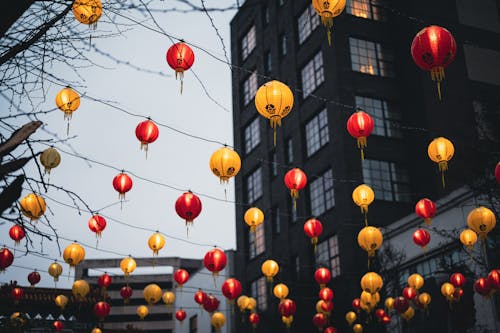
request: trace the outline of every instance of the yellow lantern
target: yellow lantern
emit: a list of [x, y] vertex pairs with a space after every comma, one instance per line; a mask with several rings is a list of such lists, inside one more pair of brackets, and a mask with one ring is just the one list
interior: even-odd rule
[[383, 242], [383, 235], [379, 229], [371, 226], [365, 226], [358, 234], [358, 238], [357, 238], [359, 246], [368, 253], [369, 258], [375, 256], [375, 251], [380, 248]]
[[281, 126], [281, 120], [289, 114], [292, 109], [294, 101], [294, 97], [292, 92], [288, 86], [281, 82], [276, 80], [272, 80], [262, 85], [258, 90], [255, 96], [255, 105], [257, 110], [261, 115], [270, 120], [270, 125], [274, 132], [274, 146], [276, 146], [276, 126]]
[[142, 306], [138, 306], [136, 312], [137, 314], [140, 318], [142, 320], [149, 314], [149, 310], [148, 310], [147, 306], [141, 305]]
[[362, 333], [363, 331], [363, 326], [360, 324], [355, 324], [353, 327], [353, 332], [356, 333]]
[[51, 169], [56, 167], [60, 164], [61, 158], [60, 154], [58, 152], [55, 148], [51, 147], [43, 151], [41, 155], [40, 156], [40, 160], [41, 164], [45, 167], [45, 172], [49, 174], [50, 174]]
[[431, 297], [430, 294], [423, 292], [425, 293], [421, 293], [423, 294], [418, 295], [418, 299], [419, 303], [424, 307], [425, 310], [427, 308], [431, 301]]
[[352, 194], [352, 198], [356, 205], [357, 205], [361, 208], [361, 212], [366, 215], [368, 211], [368, 206], [373, 202], [375, 197], [373, 191], [369, 186], [365, 184], [361, 184], [355, 188]]
[[59, 276], [62, 274], [63, 270], [62, 266], [56, 261], [50, 265], [48, 269], [48, 271], [49, 275], [53, 277], [55, 284], [59, 280]]
[[169, 307], [171, 305], [175, 302], [175, 294], [173, 292], [169, 291], [168, 291], [164, 293], [162, 297], [163, 302]]
[[241, 312], [243, 312], [246, 310], [249, 303], [249, 297], [246, 296], [246, 295], [242, 295], [238, 297], [237, 301], [237, 305]]
[[266, 278], [268, 282], [272, 282], [273, 281], [273, 277], [279, 272], [279, 266], [277, 262], [273, 260], [267, 260], [261, 265], [261, 270], [263, 274]]
[[424, 284], [424, 278], [419, 274], [416, 273], [409, 276], [407, 282], [408, 280], [408, 286], [415, 289], [415, 290], [419, 290]]
[[329, 45], [331, 45], [331, 29], [333, 26], [333, 19], [341, 14], [344, 9], [346, 5], [346, 0], [332, 0], [328, 1], [320, 0], [312, 0], [312, 4], [317, 13], [321, 18], [322, 24], [326, 27], [328, 40]]
[[357, 320], [357, 316], [355, 312], [351, 311], [350, 311], [346, 313], [345, 318], [349, 325], [351, 325]]
[[80, 97], [78, 93], [74, 90], [69, 87], [60, 90], [56, 97], [56, 104], [59, 109], [64, 112], [64, 118], [68, 120], [68, 128], [69, 126], [69, 120], [71, 119], [72, 113], [78, 109], [80, 105]]
[[468, 250], [470, 252], [472, 251], [474, 246], [478, 239], [477, 233], [470, 229], [466, 229], [461, 232], [460, 236], [460, 240], [461, 242]]
[[273, 292], [274, 296], [281, 300], [285, 299], [288, 295], [289, 293], [289, 289], [285, 284], [281, 283], [279, 283], [273, 288]]
[[293, 322], [294, 318], [293, 316], [287, 316], [289, 317], [283, 316], [282, 317], [282, 321], [288, 329], [289, 327], [290, 329], [292, 322]]
[[442, 284], [441, 288], [441, 292], [444, 297], [446, 297], [447, 300], [450, 301], [453, 299], [453, 295], [455, 291], [455, 290], [454, 286], [450, 283], [448, 282], [446, 282]]
[[376, 298], [371, 293], [364, 291], [363, 290], [360, 296], [360, 302], [365, 305], [371, 310], [376, 304]]
[[66, 247], [63, 253], [63, 257], [64, 261], [70, 265], [70, 268], [75, 266], [82, 262], [85, 258], [85, 252], [84, 248], [80, 245], [76, 243], [72, 243]]
[[381, 276], [374, 272], [367, 272], [362, 278], [360, 282], [361, 287], [363, 291], [369, 292], [370, 294], [374, 294], [378, 292], [382, 288], [383, 284], [383, 280]]
[[391, 311], [394, 307], [394, 298], [390, 297], [388, 297], [387, 299], [386, 297], [385, 303], [384, 303], [387, 310], [387, 311]]
[[251, 312], [254, 312], [257, 306], [257, 300], [252, 297], [248, 297], [248, 302], [246, 307], [246, 311], [247, 310]]
[[149, 284], [144, 288], [143, 293], [145, 299], [148, 304], [151, 305], [156, 304], [162, 297], [162, 293], [163, 295], [162, 289], [156, 284]]
[[407, 321], [411, 320], [414, 316], [415, 312], [413, 308], [413, 307], [410, 306], [405, 312], [401, 314], [401, 317], [405, 319]]
[[472, 210], [469, 214], [467, 218], [467, 224], [469, 228], [476, 232], [481, 240], [485, 240], [488, 233], [494, 229], [496, 225], [496, 218], [494, 213], [489, 209], [485, 207], [481, 206]]
[[211, 325], [216, 329], [214, 330], [219, 331], [221, 327], [225, 324], [226, 320], [226, 319], [223, 313], [221, 312], [214, 312], [211, 317]]
[[83, 300], [90, 291], [90, 287], [88, 283], [84, 280], [78, 280], [73, 283], [72, 290], [72, 292], [76, 299], [81, 301], [82, 300]]
[[100, 0], [76, 0], [73, 4], [72, 8], [74, 16], [80, 22], [84, 24], [91, 25], [95, 29], [96, 24], [102, 14], [102, 4]]
[[263, 223], [264, 219], [264, 213], [259, 208], [255, 207], [251, 207], [246, 211], [244, 215], [244, 219], [247, 225], [250, 226], [250, 231], [255, 233], [256, 229], [257, 226]]
[[165, 245], [166, 241], [164, 237], [158, 232], [156, 232], [149, 238], [148, 243], [149, 248], [153, 251], [153, 255], [158, 255], [160, 249], [161, 250]]
[[236, 176], [240, 170], [241, 166], [241, 160], [237, 152], [227, 147], [223, 147], [214, 152], [211, 156], [209, 165], [212, 172], [219, 178], [221, 183], [227, 183], [231, 177]]
[[41, 217], [45, 213], [46, 209], [46, 205], [45, 200], [40, 196], [32, 193], [25, 196], [20, 202], [20, 209], [23, 214], [31, 220], [36, 220]]
[[96, 327], [97, 328], [95, 328], [90, 332], [93, 333], [103, 333], [101, 329]]
[[320, 313], [325, 315], [328, 316], [330, 315], [330, 311], [324, 310], [328, 308], [328, 305], [324, 303], [326, 302], [323, 300], [319, 300], [316, 304], [315, 308], [317, 313]]
[[124, 273], [125, 277], [127, 277], [134, 271], [136, 267], [136, 263], [134, 259], [130, 256], [123, 259], [122, 260], [120, 264], [121, 271], [122, 270]]
[[431, 142], [428, 147], [428, 156], [433, 162], [438, 163], [439, 169], [442, 175], [442, 182], [444, 188], [445, 186], [444, 173], [448, 168], [448, 161], [450, 161], [454, 154], [454, 147], [451, 141], [443, 137], [438, 137]]
[[61, 295], [56, 296], [55, 300], [55, 304], [63, 311], [68, 302], [68, 298], [66, 296], [61, 294]]

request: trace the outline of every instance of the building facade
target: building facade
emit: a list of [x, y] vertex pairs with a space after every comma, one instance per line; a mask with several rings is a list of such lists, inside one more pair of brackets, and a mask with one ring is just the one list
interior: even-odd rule
[[[242, 280], [246, 292], [257, 298], [263, 326], [270, 329], [282, 327], [277, 300], [262, 276], [261, 263], [270, 257], [280, 264], [280, 272], [274, 280], [288, 285], [298, 308], [293, 327], [298, 331], [313, 329], [311, 322], [319, 289], [313, 278], [314, 271], [321, 264], [331, 269], [336, 309], [332, 319], [335, 326], [345, 328], [344, 310], [359, 293], [359, 279], [366, 270], [366, 254], [357, 245], [356, 237], [363, 225], [363, 217], [351, 198], [353, 189], [364, 182], [375, 190], [375, 202], [369, 207], [368, 220], [370, 225], [383, 227], [412, 212], [416, 201], [424, 196], [435, 200], [463, 185], [488, 168], [500, 121], [498, 117], [500, 79], [490, 73], [500, 71], [500, 45], [495, 42], [500, 36], [499, 8], [495, 1], [483, 0], [474, 5], [464, 1], [383, 1], [349, 0], [344, 13], [334, 20], [331, 47], [327, 41], [326, 31], [309, 0], [246, 0], [231, 22], [234, 145], [242, 158], [242, 168], [236, 179], [236, 230], [237, 234], [236, 275]], [[443, 99], [438, 100], [435, 82], [412, 62], [410, 51], [411, 40], [420, 29], [432, 24], [444, 26], [454, 34], [458, 47], [456, 59], [446, 70], [446, 78], [442, 85]], [[281, 80], [292, 89], [295, 98], [294, 107], [277, 130], [277, 144], [273, 145], [273, 132], [268, 122], [255, 111], [254, 96], [259, 86], [273, 79]], [[346, 120], [359, 106], [375, 119], [375, 128], [369, 139], [363, 162], [354, 140], [346, 130]], [[453, 141], [457, 152], [446, 175], [446, 188], [442, 187], [437, 166], [427, 158], [427, 147], [431, 140], [442, 135]], [[301, 192], [295, 208], [283, 180], [284, 174], [293, 167], [300, 167], [308, 175], [308, 186]], [[303, 223], [312, 216], [320, 219], [324, 229], [315, 252], [303, 230]], [[258, 206], [265, 213], [265, 221], [253, 235], [243, 221], [244, 211], [251, 206]]]

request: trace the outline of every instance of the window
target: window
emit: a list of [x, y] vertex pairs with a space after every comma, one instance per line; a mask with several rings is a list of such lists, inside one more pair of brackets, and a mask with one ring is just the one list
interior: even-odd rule
[[197, 319], [197, 315], [194, 315], [189, 318], [189, 333], [197, 333], [198, 331]]
[[374, 129], [372, 134], [377, 135], [391, 137], [402, 137], [402, 133], [400, 129], [401, 117], [400, 113], [395, 108], [393, 104], [389, 104], [387, 101], [360, 96], [356, 96], [355, 99], [356, 106], [361, 107], [374, 118]]
[[369, 41], [353, 38], [349, 38], [352, 70], [355, 71], [371, 75], [377, 75], [385, 77], [395, 77], [394, 68], [394, 56], [392, 50], [382, 46], [381, 44]]
[[298, 20], [298, 34], [299, 44], [302, 44], [312, 32], [315, 28], [319, 26], [319, 16], [316, 12], [311, 3], [299, 17]]
[[264, 223], [261, 224], [256, 227], [255, 233], [249, 230], [249, 255], [250, 259], [252, 259], [261, 254], [265, 252], [265, 234]]
[[293, 281], [297, 281], [299, 279], [300, 271], [300, 260], [298, 255], [294, 256], [292, 256], [290, 262], [294, 264], [290, 266], [290, 274], [292, 278]]
[[289, 163], [293, 163], [294, 158], [293, 149], [293, 139], [291, 138], [289, 138], [286, 143], [286, 163], [291, 164]]
[[244, 81], [243, 86], [243, 97], [244, 105], [247, 105], [254, 97], [256, 93], [258, 84], [257, 80], [257, 76], [256, 72], [254, 72]]
[[306, 136], [306, 142], [307, 156], [309, 157], [329, 142], [328, 120], [327, 115], [327, 110], [325, 109], [320, 112], [306, 124], [305, 128]]
[[264, 65], [265, 73], [270, 73], [272, 69], [272, 58], [271, 53], [269, 50], [265, 55], [265, 60]]
[[279, 207], [275, 207], [274, 206], [272, 215], [273, 233], [275, 235], [279, 235], [281, 231], [281, 224], [280, 211]]
[[251, 152], [260, 142], [259, 118], [255, 118], [247, 127], [246, 126], [244, 131], [245, 141], [245, 153], [247, 154]]
[[377, 199], [392, 201], [408, 202], [411, 201], [409, 181], [409, 177], [407, 171], [401, 168], [392, 162], [365, 159], [362, 168], [364, 182], [372, 186]]
[[330, 169], [317, 179], [311, 182], [309, 187], [310, 191], [311, 212], [312, 216], [318, 217], [326, 211], [330, 209], [335, 206], [334, 191], [332, 170]]
[[301, 71], [301, 79], [302, 83], [303, 97], [305, 98], [315, 90], [324, 80], [324, 76], [323, 61], [322, 52], [320, 51], [315, 55], [313, 59], [304, 66]]
[[278, 2], [279, 6], [283, 6], [285, 2], [285, 0], [278, 0]]
[[322, 242], [318, 243], [317, 247], [316, 258], [316, 265], [322, 264], [330, 268], [332, 277], [340, 276], [340, 261], [338, 239], [337, 234], [327, 239]]
[[282, 34], [280, 38], [280, 52], [281, 56], [285, 56], [287, 53], [287, 38], [285, 34]]
[[262, 185], [262, 174], [260, 166], [258, 169], [257, 169], [247, 177], [246, 183], [247, 187], [247, 201], [249, 204], [253, 203], [262, 196], [263, 192]]
[[265, 277], [261, 277], [251, 283], [251, 291], [252, 297], [256, 299], [257, 303], [258, 310], [263, 311], [267, 310], [267, 292], [266, 281]]
[[383, 1], [379, 0], [348, 0], [346, 5], [347, 13], [355, 16], [368, 19], [379, 20], [383, 21], [387, 19], [385, 11], [381, 5], [383, 5]]
[[279, 167], [278, 159], [276, 151], [273, 151], [272, 153], [271, 160], [272, 158], [271, 167], [271, 175], [274, 177], [278, 175], [278, 165]]
[[241, 45], [242, 60], [245, 60], [251, 52], [252, 52], [256, 45], [256, 31], [255, 26], [252, 26], [245, 36], [242, 38]]
[[263, 12], [264, 20], [264, 24], [266, 24], [267, 25], [270, 21], [270, 16], [269, 7], [266, 6], [264, 9], [264, 14]]

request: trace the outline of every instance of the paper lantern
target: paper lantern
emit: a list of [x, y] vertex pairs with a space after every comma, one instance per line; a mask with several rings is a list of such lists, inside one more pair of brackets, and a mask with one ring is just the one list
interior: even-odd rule
[[163, 301], [167, 306], [168, 307], [172, 305], [175, 301], [175, 294], [169, 290], [162, 295], [162, 299]]
[[50, 147], [46, 149], [40, 154], [40, 163], [44, 166], [46, 174], [50, 174], [51, 170], [59, 165], [61, 161], [61, 157], [59, 153], [55, 148], [51, 147]]
[[362, 333], [363, 331], [363, 326], [360, 324], [357, 324], [353, 325], [353, 332], [356, 333]]
[[85, 259], [85, 251], [83, 247], [77, 243], [72, 243], [66, 247], [63, 253], [63, 258], [66, 263], [70, 265], [70, 269], [74, 267], [80, 263]]
[[222, 285], [222, 292], [225, 297], [231, 302], [229, 303], [234, 303], [234, 301], [237, 297], [241, 295], [242, 290], [242, 286], [239, 280], [232, 278], [228, 278], [230, 279], [226, 279]]
[[15, 241], [15, 245], [18, 245], [23, 238], [24, 238], [26, 234], [24, 228], [20, 225], [16, 224], [9, 229], [9, 235], [11, 239]]
[[488, 284], [490, 287], [492, 289], [496, 291], [500, 291], [500, 270], [498, 269], [494, 269], [490, 271], [487, 277]]
[[221, 183], [227, 183], [229, 179], [236, 176], [240, 170], [241, 166], [241, 161], [240, 157], [237, 152], [225, 146], [219, 149], [212, 154], [210, 160], [209, 165], [211, 170], [213, 174], [219, 178]]
[[123, 171], [113, 178], [113, 186], [115, 190], [119, 193], [119, 198], [121, 201], [125, 200], [125, 193], [126, 193], [132, 189], [133, 183], [132, 179], [126, 174]]
[[410, 306], [405, 312], [401, 314], [401, 317], [407, 321], [411, 320], [414, 316], [415, 312], [413, 308], [413, 307]]
[[97, 328], [95, 328], [90, 332], [93, 333], [103, 333], [101, 329], [96, 327]]
[[307, 183], [307, 177], [305, 173], [301, 169], [297, 168], [290, 169], [285, 175], [284, 180], [286, 187], [290, 190], [290, 194], [292, 198], [294, 203], [295, 208], [295, 203], [299, 196], [299, 191], [305, 187]]
[[361, 302], [359, 298], [355, 298], [355, 300], [354, 298], [351, 304], [352, 306], [355, 310], [359, 310], [360, 308], [360, 304]]
[[245, 223], [250, 227], [250, 231], [254, 233], [256, 232], [256, 227], [264, 222], [264, 213], [259, 208], [255, 207], [251, 207], [245, 212], [244, 217]]
[[394, 298], [390, 297], [389, 297], [385, 300], [384, 304], [387, 310], [387, 311], [391, 311], [394, 307], [394, 302], [395, 302]]
[[61, 332], [64, 328], [65, 327], [63, 323], [63, 322], [57, 320], [53, 322], [53, 326], [56, 331], [57, 332]]
[[255, 329], [256, 328], [260, 321], [260, 316], [256, 313], [251, 313], [248, 318], [249, 318], [249, 322], [251, 323], [253, 328]]
[[327, 302], [332, 300], [334, 296], [333, 290], [327, 287], [323, 287], [325, 288], [321, 288], [318, 294], [319, 298], [324, 301]]
[[105, 272], [105, 273], [99, 276], [97, 280], [97, 283], [101, 289], [101, 292], [103, 296], [105, 295], [106, 291], [106, 290], [112, 283], [112, 277]]
[[500, 184], [500, 162], [498, 162], [495, 168], [495, 177], [498, 184]]
[[65, 307], [69, 301], [67, 296], [61, 294], [61, 295], [56, 296], [55, 300], [55, 304], [62, 310], [60, 311], [64, 311]]
[[441, 285], [441, 292], [443, 296], [445, 296], [448, 301], [454, 300], [453, 299], [453, 295], [455, 291], [455, 287], [450, 283], [446, 282]]
[[193, 224], [193, 220], [198, 217], [202, 209], [202, 205], [201, 201], [198, 196], [189, 191], [182, 194], [176, 201], [175, 205], [175, 209], [179, 217], [185, 220], [186, 229], [188, 233], [188, 227]]
[[419, 274], [416, 273], [409, 276], [407, 281], [409, 287], [413, 288], [418, 291], [419, 289], [423, 287], [424, 283], [424, 278]]
[[211, 294], [209, 294], [206, 298], [204, 304], [203, 302], [203, 307], [207, 312], [212, 313], [216, 311], [217, 310], [220, 303], [220, 302], [216, 297]]
[[383, 317], [387, 315], [385, 311], [382, 309], [378, 309], [375, 311], [375, 315], [379, 321], [382, 320]]
[[120, 265], [121, 270], [123, 271], [126, 278], [134, 271], [136, 267], [136, 263], [134, 259], [133, 258], [129, 256], [121, 260]]
[[296, 310], [296, 305], [294, 301], [290, 299], [284, 299], [280, 301], [279, 306], [278, 308], [281, 315], [287, 317], [292, 316], [295, 314]]
[[261, 266], [261, 270], [263, 274], [266, 278], [268, 282], [272, 282], [273, 281], [273, 277], [277, 275], [279, 271], [279, 266], [277, 262], [273, 260], [270, 259], [263, 262]]
[[207, 294], [200, 289], [194, 294], [194, 299], [196, 303], [200, 305], [200, 307], [202, 307], [207, 297], [208, 297]]
[[30, 273], [29, 273], [27, 278], [29, 283], [30, 283], [31, 287], [33, 287], [40, 282], [41, 278], [40, 274], [39, 274], [36, 270]]
[[246, 296], [246, 295], [242, 295], [238, 297], [236, 302], [238, 307], [242, 313], [247, 309], [249, 302], [249, 297]]
[[159, 130], [156, 124], [148, 118], [149, 119], [139, 123], [136, 128], [135, 133], [137, 138], [140, 142], [140, 149], [145, 151], [147, 159], [149, 144], [155, 142], [159, 135]]
[[323, 288], [330, 282], [331, 278], [331, 274], [329, 269], [328, 268], [320, 267], [315, 272], [314, 277], [316, 281], [320, 286], [320, 288]]
[[174, 279], [177, 283], [178, 287], [182, 287], [182, 285], [188, 281], [189, 277], [189, 272], [184, 269], [179, 269], [174, 272]]
[[[356, 205], [360, 207], [362, 213], [366, 215], [368, 211], [368, 206], [373, 202], [375, 197], [374, 194], [373, 190], [367, 185], [366, 184], [362, 184], [362, 185], [357, 186], [354, 190], [352, 194], [352, 198]], [[365, 219], [365, 225], [366, 223], [366, 217]]]
[[431, 303], [431, 298], [430, 294], [426, 293], [423, 293], [418, 295], [418, 303], [421, 304], [424, 309], [427, 309], [429, 304]]
[[[67, 134], [69, 134], [69, 124], [73, 113], [79, 108], [80, 104], [80, 96], [76, 91], [69, 87], [66, 87], [60, 90], [56, 96], [55, 102], [57, 107], [64, 113], [64, 119], [68, 121], [67, 128]], [[77, 0], [80, 1], [87, 1], [85, 0]]]
[[292, 317], [294, 316], [282, 316], [282, 321], [284, 325], [288, 328], [290, 328], [292, 323], [293, 323], [294, 318]]
[[149, 314], [149, 310], [148, 310], [147, 306], [142, 305], [137, 307], [136, 312], [140, 319], [141, 320], [142, 320]]
[[432, 221], [432, 219], [436, 214], [436, 206], [434, 202], [429, 199], [425, 198], [418, 201], [415, 207], [415, 211], [418, 216], [425, 219], [424, 220], [424, 221], [426, 225], [430, 225]]
[[383, 235], [379, 229], [371, 226], [365, 226], [358, 234], [357, 241], [358, 239], [358, 244], [361, 248], [367, 252], [369, 258], [374, 257], [375, 255], [375, 251], [379, 249], [383, 242]]
[[417, 291], [413, 288], [411, 287], [405, 287], [403, 290], [402, 294], [406, 299], [410, 301], [414, 299], [417, 295]]
[[360, 282], [361, 288], [362, 290], [371, 293], [369, 294], [374, 294], [380, 291], [383, 285], [383, 281], [381, 276], [374, 272], [368, 272], [362, 277]]
[[490, 209], [481, 206], [472, 210], [469, 214], [467, 218], [467, 224], [469, 228], [476, 232], [481, 240], [485, 240], [488, 233], [494, 229], [496, 225], [496, 218], [494, 213]]
[[220, 330], [222, 326], [224, 326], [226, 319], [223, 313], [221, 312], [216, 312], [212, 314], [211, 319], [210, 321], [215, 330], [218, 331]]
[[273, 287], [273, 292], [274, 296], [281, 300], [286, 298], [287, 297], [289, 293], [289, 289], [285, 284], [281, 283], [278, 284]]
[[402, 296], [399, 296], [394, 299], [394, 301], [393, 306], [396, 311], [401, 314], [402, 313], [406, 312], [409, 307], [409, 303], [407, 299]]
[[454, 154], [455, 149], [451, 141], [443, 137], [438, 137], [431, 142], [428, 147], [428, 155], [430, 159], [434, 162], [438, 164], [439, 170], [441, 174], [443, 188], [445, 187], [445, 183], [444, 172], [448, 170], [448, 162], [450, 161]]
[[227, 263], [227, 258], [224, 252], [218, 248], [214, 248], [206, 253], [204, 257], [204, 266], [210, 271], [211, 271], [214, 277], [217, 276], [220, 271], [224, 269]]
[[323, 227], [320, 221], [316, 219], [313, 218], [308, 220], [304, 223], [304, 233], [311, 239], [311, 243], [312, 243], [314, 247], [314, 251], [316, 252], [316, 247], [318, 242], [318, 238], [321, 234], [323, 231]]
[[18, 304], [20, 300], [22, 300], [24, 296], [24, 291], [23, 289], [19, 287], [16, 287], [11, 290], [11, 297], [13, 298], [14, 302], [14, 304]]
[[357, 146], [360, 151], [361, 155], [361, 159], [364, 160], [364, 150], [367, 146], [367, 137], [372, 133], [374, 126], [374, 122], [371, 116], [363, 111], [357, 111], [350, 116], [347, 122], [347, 130], [351, 136], [357, 139]]
[[100, 238], [102, 233], [106, 227], [107, 224], [105, 218], [101, 216], [96, 214], [91, 217], [88, 222], [88, 226], [91, 231], [95, 233], [97, 238]]
[[55, 284], [59, 280], [59, 276], [62, 274], [63, 270], [62, 266], [56, 261], [50, 265], [48, 269], [48, 271], [49, 275], [53, 277]]
[[84, 280], [77, 280], [73, 283], [72, 288], [72, 292], [75, 298], [79, 301], [83, 301], [87, 295], [90, 291], [90, 287], [88, 283]]
[[25, 196], [20, 202], [20, 209], [23, 214], [31, 220], [36, 220], [41, 217], [45, 213], [46, 209], [46, 205], [45, 200], [40, 196], [32, 193]]
[[430, 234], [427, 230], [423, 229], [417, 229], [413, 234], [413, 240], [416, 245], [419, 246], [424, 250], [425, 250], [427, 245], [430, 241]]
[[321, 331], [322, 331], [324, 326], [327, 324], [327, 318], [325, 314], [321, 313], [316, 313], [313, 317], [312, 321], [314, 326], [316, 326], [320, 332]]
[[109, 315], [111, 309], [109, 303], [108, 303], [104, 301], [100, 301], [94, 305], [94, 313], [97, 318], [101, 321], [103, 321], [105, 317]]
[[346, 5], [346, 0], [335, 0], [331, 1], [317, 0], [313, 0], [312, 3], [313, 7], [317, 13], [321, 18], [322, 24], [326, 27], [327, 31], [327, 35], [329, 46], [331, 43], [331, 29], [333, 26], [333, 19], [341, 14], [344, 9]]
[[97, 22], [102, 14], [102, 4], [100, 0], [76, 0], [73, 4], [72, 8], [75, 18], [80, 22], [91, 26], [95, 29]]
[[464, 229], [460, 234], [460, 242], [466, 247], [470, 254], [472, 252], [473, 248], [476, 243], [478, 239], [477, 233], [470, 229]]
[[148, 244], [149, 248], [153, 251], [153, 255], [156, 256], [158, 255], [159, 251], [160, 250], [164, 247], [166, 242], [165, 237], [158, 232], [155, 232], [148, 240]]
[[9, 249], [5, 248], [1, 248], [3, 249], [0, 249], [0, 272], [2, 272], [3, 271], [13, 263], [14, 257], [12, 253]]
[[126, 285], [128, 286], [123, 286], [120, 290], [120, 295], [124, 300], [124, 304], [128, 304], [129, 302], [129, 300], [133, 293], [133, 289], [130, 286]]
[[356, 321], [357, 317], [356, 313], [352, 311], [350, 311], [346, 313], [345, 318], [349, 325], [351, 325]]
[[453, 273], [450, 277], [450, 281], [452, 285], [456, 288], [463, 288], [466, 282], [466, 279], [463, 274], [459, 273]]
[[489, 283], [487, 278], [482, 277], [478, 279], [477, 279], [474, 284], [474, 290], [481, 295], [485, 297], [490, 296], [491, 292], [492, 294], [492, 289]]
[[186, 44], [182, 41], [171, 46], [168, 50], [166, 55], [166, 59], [168, 64], [175, 72], [176, 80], [179, 76], [181, 82], [180, 91], [182, 94], [183, 88], [183, 82], [184, 72], [192, 67], [195, 57], [193, 50]]
[[149, 305], [153, 305], [157, 303], [162, 297], [163, 293], [162, 289], [156, 284], [148, 284], [143, 290], [143, 294], [144, 298]]

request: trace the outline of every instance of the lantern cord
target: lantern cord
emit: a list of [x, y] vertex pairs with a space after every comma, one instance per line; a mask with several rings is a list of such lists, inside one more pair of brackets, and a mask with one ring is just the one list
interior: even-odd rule
[[444, 171], [441, 172], [441, 177], [443, 189], [445, 188], [445, 180]]
[[227, 190], [225, 186], [224, 191], [225, 202], [226, 200], [227, 202]]

